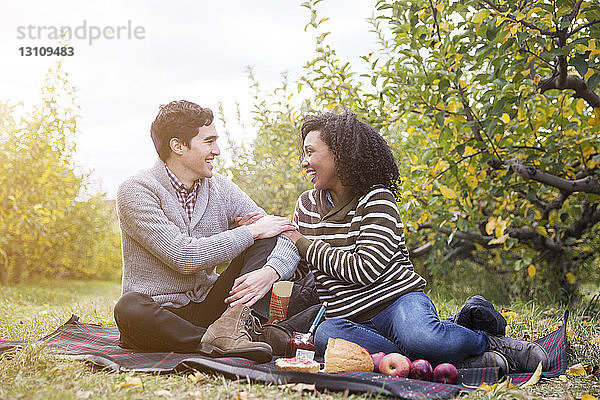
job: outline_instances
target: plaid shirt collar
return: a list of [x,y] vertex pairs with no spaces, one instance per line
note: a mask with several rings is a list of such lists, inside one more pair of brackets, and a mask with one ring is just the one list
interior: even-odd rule
[[191,220],[199,188],[201,185],[199,180],[195,181],[193,187],[188,190],[185,186],[169,168],[165,163],[165,168],[170,181],[172,185],[175,190],[178,200],[180,204],[186,212],[188,216],[189,220]]

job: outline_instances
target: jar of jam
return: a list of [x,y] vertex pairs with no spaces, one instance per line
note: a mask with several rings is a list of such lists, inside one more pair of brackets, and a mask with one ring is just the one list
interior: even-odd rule
[[298,357],[302,356],[311,360],[314,360],[315,351],[315,347],[312,336],[308,334],[299,332],[294,332],[291,338],[287,343],[286,347],[285,358]]

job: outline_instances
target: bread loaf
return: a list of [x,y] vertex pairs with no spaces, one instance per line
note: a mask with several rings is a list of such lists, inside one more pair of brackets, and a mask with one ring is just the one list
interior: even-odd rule
[[359,371],[373,372],[374,368],[372,357],[366,349],[352,342],[342,339],[329,338],[325,354],[325,368],[324,372],[329,373],[333,373]]

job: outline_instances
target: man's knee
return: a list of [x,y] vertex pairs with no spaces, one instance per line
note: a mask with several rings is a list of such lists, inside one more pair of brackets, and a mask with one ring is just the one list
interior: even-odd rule
[[152,298],[148,295],[136,292],[129,292],[122,295],[114,307],[114,315],[117,325],[125,321],[130,322],[138,316],[143,315],[142,307],[149,302],[153,302]]

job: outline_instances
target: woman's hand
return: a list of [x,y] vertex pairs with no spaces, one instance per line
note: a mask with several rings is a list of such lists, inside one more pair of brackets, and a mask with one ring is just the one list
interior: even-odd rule
[[225,299],[225,303],[234,306],[238,304],[244,304],[249,307],[256,303],[259,300],[271,289],[273,284],[279,279],[279,274],[271,267],[266,265],[260,269],[250,272],[239,277],[234,282],[229,297]]
[[283,235],[287,237],[295,244],[297,241],[299,239],[305,236],[298,232],[300,231],[293,229],[295,230],[291,230],[283,232],[282,235]]

